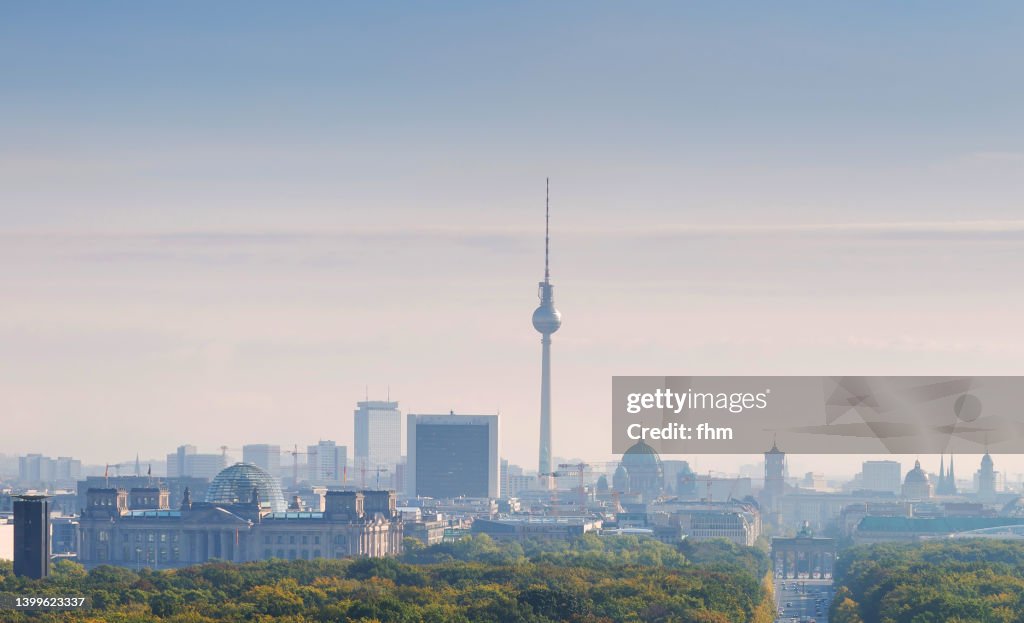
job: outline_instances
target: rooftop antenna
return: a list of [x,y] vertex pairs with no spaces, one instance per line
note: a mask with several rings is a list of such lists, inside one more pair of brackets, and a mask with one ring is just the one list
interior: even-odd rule
[[549,178],[546,178],[546,188],[545,209],[546,207],[545,224],[545,283],[549,282],[549,221]]

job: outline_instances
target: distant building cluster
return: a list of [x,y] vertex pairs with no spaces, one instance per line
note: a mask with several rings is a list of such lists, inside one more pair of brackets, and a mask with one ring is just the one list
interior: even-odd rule
[[[547,475],[528,471],[500,458],[497,415],[411,414],[405,418],[406,451],[402,456],[402,419],[397,403],[365,401],[356,406],[357,451],[350,461],[346,447],[325,439],[294,452],[273,444],[244,445],[242,462],[226,466],[227,452],[204,454],[185,444],[167,457],[170,476],[155,476],[137,460],[131,472],[68,478],[81,469],[79,461],[28,455],[19,460],[18,484],[0,492],[0,556],[15,557],[19,574],[44,576],[50,560],[69,556],[90,567],[103,564],[161,568],[180,567],[212,560],[243,561],[397,555],[407,537],[429,545],[482,533],[499,540],[570,540],[589,533],[603,539],[630,536],[674,543],[720,539],[752,547],[770,528],[777,575],[828,576],[834,561],[834,542],[812,535],[828,529],[860,543],[908,541],[1017,530],[1024,535],[1024,499],[1005,491],[991,455],[984,455],[971,484],[957,481],[953,457],[940,459],[937,474],[930,474],[919,461],[904,475],[896,461],[865,461],[855,480],[835,488],[819,475],[789,476],[786,455],[774,444],[765,454],[759,489],[751,476],[696,474],[686,461],[664,460],[642,440],[611,463],[561,462]],[[298,456],[306,456],[305,469],[298,471]]]
[[39,487],[44,488],[50,485],[65,486],[73,486],[82,476],[82,466],[81,461],[70,457],[62,457],[52,458],[38,454],[29,454],[19,458],[18,467],[18,482],[29,487]]

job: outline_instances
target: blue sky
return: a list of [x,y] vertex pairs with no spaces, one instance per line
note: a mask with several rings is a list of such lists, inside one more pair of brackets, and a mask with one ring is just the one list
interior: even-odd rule
[[[506,454],[529,467],[534,463],[539,346],[528,322],[540,263],[543,178],[553,177],[556,285],[566,324],[555,343],[556,454],[605,453],[605,438],[578,438],[571,427],[606,418],[605,394],[587,391],[614,373],[1021,374],[1020,294],[1007,287],[1020,275],[1020,199],[1024,183],[1024,86],[1017,78],[1024,52],[1020,3],[442,3],[7,3],[0,10],[0,273],[7,313],[0,321],[5,409],[24,421],[23,442],[0,450],[75,453],[100,463],[129,442],[155,457],[182,443],[351,441],[349,408],[366,386],[394,386],[410,410],[501,410],[526,425],[506,428]],[[126,431],[79,453],[74,425],[62,439],[34,423],[78,416],[111,426],[142,411],[206,428],[180,441]],[[249,415],[253,439],[224,439]],[[308,431],[292,430],[292,413],[309,421]]]

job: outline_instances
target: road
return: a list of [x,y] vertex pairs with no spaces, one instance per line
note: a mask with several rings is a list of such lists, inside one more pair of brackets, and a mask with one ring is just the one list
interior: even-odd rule
[[798,580],[785,580],[778,578],[774,582],[776,603],[777,621],[788,623],[806,621],[804,622],[828,623],[828,613],[833,593],[832,579]]

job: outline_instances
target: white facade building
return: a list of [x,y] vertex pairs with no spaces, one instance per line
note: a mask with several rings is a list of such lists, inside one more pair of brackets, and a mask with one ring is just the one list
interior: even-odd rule
[[398,402],[380,401],[359,401],[354,412],[354,465],[357,470],[375,470],[379,468],[387,469],[392,475],[401,458],[401,413],[398,407]]
[[899,462],[890,460],[882,460],[880,461],[865,461],[862,465],[862,489],[869,491],[890,492],[898,495],[901,490],[901,466]]
[[311,484],[343,484],[349,480],[347,472],[347,447],[337,445],[334,441],[322,440],[316,445],[308,446],[307,451],[308,478]]

